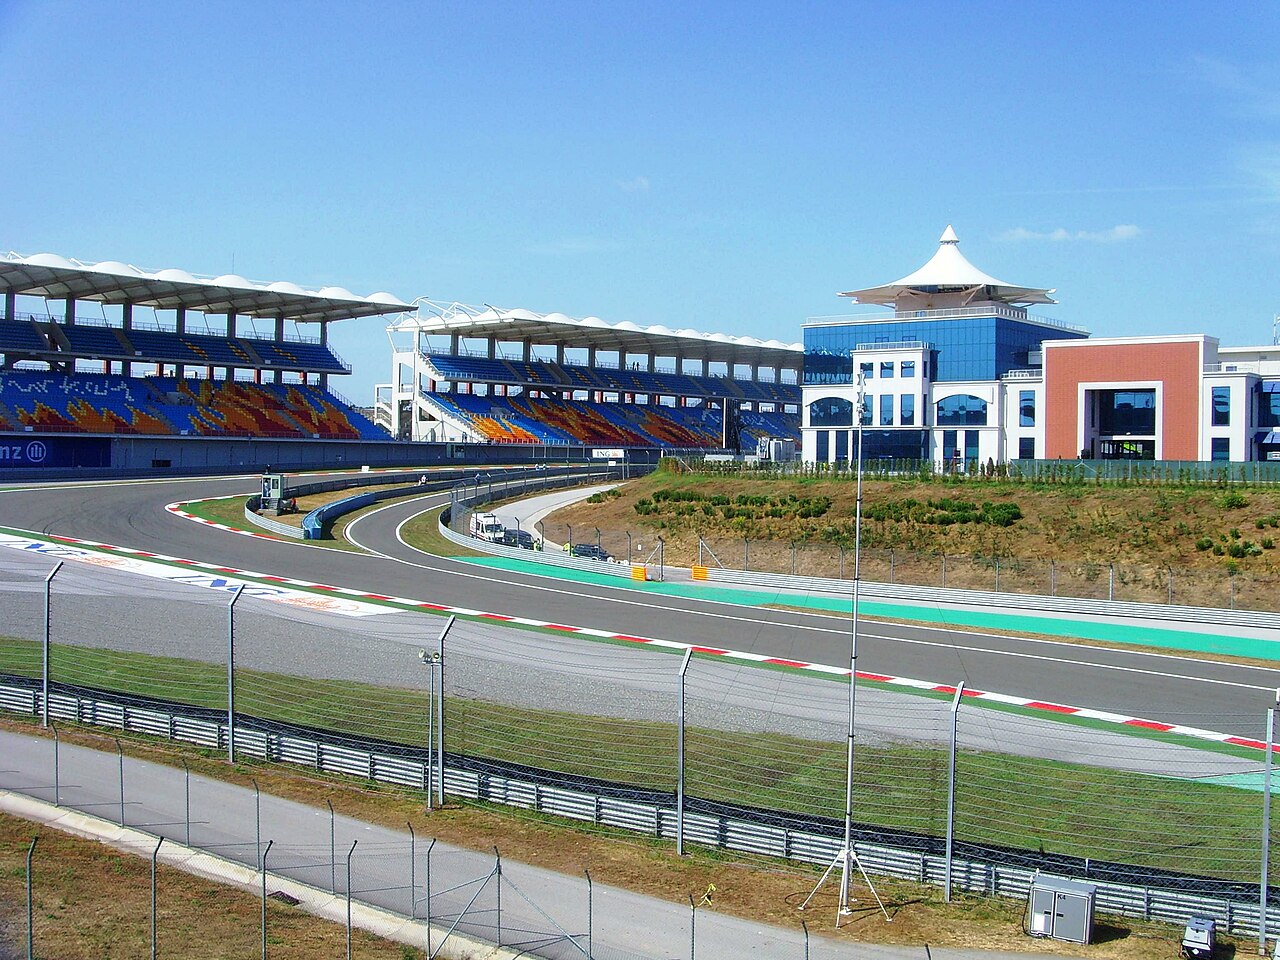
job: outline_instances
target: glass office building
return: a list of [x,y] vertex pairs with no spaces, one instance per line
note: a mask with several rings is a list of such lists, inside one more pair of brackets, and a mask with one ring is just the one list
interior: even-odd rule
[[1046,339],[1082,338],[1086,333],[1032,319],[1013,319],[1014,310],[993,307],[988,316],[941,316],[925,319],[898,316],[869,320],[837,320],[807,324],[803,331],[805,354],[804,385],[851,383],[855,373],[850,355],[862,348],[912,343],[927,344],[931,347],[929,378],[934,381],[995,380],[1010,371],[1038,366],[1039,345]]

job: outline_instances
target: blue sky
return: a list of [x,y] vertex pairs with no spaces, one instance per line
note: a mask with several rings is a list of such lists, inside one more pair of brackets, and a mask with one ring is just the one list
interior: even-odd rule
[[[1105,336],[1206,332],[1229,344],[1270,343],[1272,316],[1280,311],[1280,46],[1273,6],[1259,3],[1122,5],[1041,3],[531,4],[40,3],[0,0],[0,57],[6,80],[0,248],[219,273],[417,296],[799,341],[805,317],[843,312],[835,292],[893,280],[921,265],[950,221],[975,265],[1009,282],[1056,287],[1061,304],[1043,311]],[[382,321],[339,324],[333,341],[356,370],[338,387],[362,403],[390,366]]]

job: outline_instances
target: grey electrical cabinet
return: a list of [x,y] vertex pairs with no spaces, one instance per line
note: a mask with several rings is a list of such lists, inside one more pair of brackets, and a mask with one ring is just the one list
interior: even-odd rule
[[1029,933],[1034,936],[1045,937],[1084,944],[1091,942],[1096,885],[1038,873],[1033,877],[1029,892]]

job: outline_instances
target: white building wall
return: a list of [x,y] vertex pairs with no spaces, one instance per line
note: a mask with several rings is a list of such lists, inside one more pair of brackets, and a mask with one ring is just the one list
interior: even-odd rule
[[[1254,417],[1254,390],[1259,378],[1251,372],[1207,373],[1202,379],[1200,441],[1199,460],[1213,460],[1214,439],[1227,440],[1229,444],[1229,460],[1238,462],[1252,458],[1252,443],[1255,430]],[[1215,424],[1214,388],[1226,388],[1229,392],[1229,407],[1227,413],[1228,424]],[[1221,364],[1226,368],[1232,364]]]

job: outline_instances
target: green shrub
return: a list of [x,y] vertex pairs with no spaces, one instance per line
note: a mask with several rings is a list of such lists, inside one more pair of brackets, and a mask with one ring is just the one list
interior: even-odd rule
[[1242,508],[1248,505],[1248,498],[1244,495],[1236,491],[1230,491],[1219,497],[1219,503],[1222,508],[1229,510]]
[[1202,552],[1210,549],[1214,546],[1212,540],[1208,537],[1201,537],[1195,541],[1195,546],[1197,550]]

